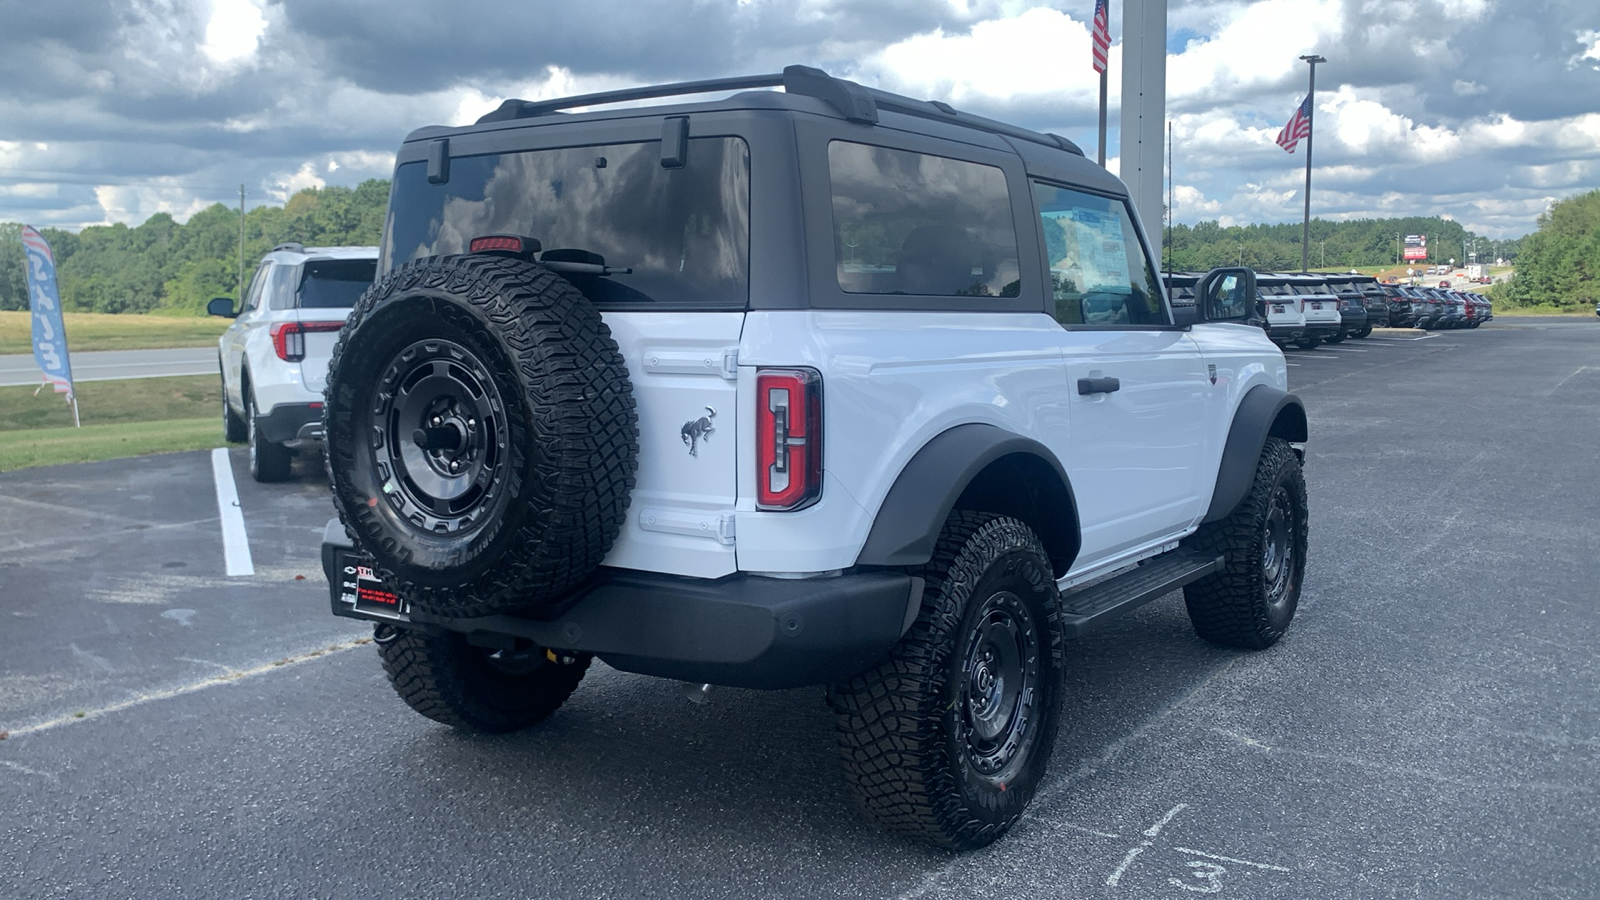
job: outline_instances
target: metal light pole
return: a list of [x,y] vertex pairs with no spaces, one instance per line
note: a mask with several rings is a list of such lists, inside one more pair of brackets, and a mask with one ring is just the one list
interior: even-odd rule
[[1313,144],[1315,133],[1314,121],[1315,99],[1315,65],[1328,61],[1319,55],[1305,55],[1298,58],[1310,64],[1310,75],[1308,113],[1309,132],[1306,142],[1306,168],[1302,252],[1302,271],[1308,271],[1309,235],[1309,217]]
[[1397,233],[1395,235],[1395,244],[1396,248],[1395,257],[1395,264],[1397,267],[1400,263],[1401,247],[1401,235]]

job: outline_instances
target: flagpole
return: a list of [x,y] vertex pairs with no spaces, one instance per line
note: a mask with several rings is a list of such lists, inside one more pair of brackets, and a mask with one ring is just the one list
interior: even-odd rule
[[1108,71],[1102,68],[1099,79],[1099,121],[1098,152],[1097,159],[1100,166],[1104,168],[1106,161],[1107,126],[1108,86]]
[[1313,141],[1314,141],[1315,77],[1315,65],[1328,61],[1319,55],[1308,55],[1299,57],[1310,65],[1310,80],[1307,107],[1307,116],[1308,132],[1306,140],[1306,165],[1302,243],[1302,272],[1308,271],[1309,223]]

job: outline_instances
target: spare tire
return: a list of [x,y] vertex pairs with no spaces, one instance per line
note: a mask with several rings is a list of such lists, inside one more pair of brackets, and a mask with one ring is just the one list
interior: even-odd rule
[[501,257],[445,256],[421,259],[394,269],[370,288],[354,307],[332,353],[325,397],[326,456],[336,510],[359,548],[372,558],[378,575],[420,612],[456,618],[506,612],[549,614],[600,564],[620,530],[635,480],[638,439],[636,410],[625,362],[595,307],[565,279],[533,263]]

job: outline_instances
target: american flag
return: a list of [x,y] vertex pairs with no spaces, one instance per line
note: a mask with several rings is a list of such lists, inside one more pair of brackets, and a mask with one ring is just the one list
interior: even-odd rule
[[1097,0],[1093,18],[1092,38],[1093,50],[1093,67],[1096,72],[1104,73],[1107,69],[1108,65],[1107,61],[1110,43],[1108,12],[1106,0]]
[[1312,98],[1309,93],[1289,121],[1280,132],[1276,140],[1277,144],[1288,152],[1293,153],[1299,141],[1311,137],[1311,106]]

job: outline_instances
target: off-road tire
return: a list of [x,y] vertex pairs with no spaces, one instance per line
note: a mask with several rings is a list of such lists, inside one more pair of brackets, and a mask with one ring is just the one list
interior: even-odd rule
[[291,475],[293,452],[282,444],[267,440],[261,433],[257,424],[257,415],[253,399],[247,386],[245,392],[245,419],[249,469],[253,479],[261,483],[275,483],[287,480]]
[[1321,337],[1303,337],[1295,341],[1296,346],[1304,350],[1309,350],[1314,349],[1322,343]]
[[[593,304],[560,276],[530,262],[489,256],[429,257],[398,267],[375,284],[356,304],[331,356],[325,411],[326,456],[337,512],[361,549],[375,559],[377,574],[420,611],[455,618],[518,611],[552,615],[606,555],[623,525],[637,466],[637,415],[627,370],[617,345]],[[416,442],[408,403],[429,403],[422,381],[454,379],[439,395],[479,411],[461,416],[448,452]],[[459,478],[435,467],[452,452],[466,460]],[[441,497],[418,486],[433,478]],[[446,489],[465,491],[457,497],[442,497]]]
[[[242,443],[248,438],[248,426],[244,419],[234,412],[228,402],[225,378],[222,378],[222,410],[225,440],[230,443]],[[219,356],[219,370],[222,362]]]
[[465,732],[502,733],[528,727],[548,717],[570,697],[590,665],[588,654],[561,655],[533,647],[513,656],[470,645],[463,635],[452,632],[426,633],[379,625],[377,645],[384,670],[397,694],[414,710],[428,718]]
[[[887,831],[960,851],[982,847],[1001,837],[1018,820],[1043,777],[1057,731],[1064,685],[1060,603],[1048,557],[1035,533],[1019,520],[990,514],[957,511],[946,524],[930,562],[915,573],[926,580],[922,609],[910,629],[877,667],[830,686],[828,695],[848,783],[865,815]],[[1004,688],[1009,666],[986,651],[1005,656],[1007,642],[1018,647],[1012,692],[992,693],[995,683]],[[1002,678],[989,680],[988,705],[999,713],[984,721],[982,687],[992,663]]]
[[1278,641],[1294,618],[1302,585],[1308,538],[1307,492],[1299,458],[1287,442],[1269,437],[1261,454],[1251,488],[1237,508],[1224,519],[1204,525],[1185,543],[1194,550],[1226,558],[1224,568],[1183,588],[1190,620],[1201,638],[1220,645],[1246,649],[1265,649]]

